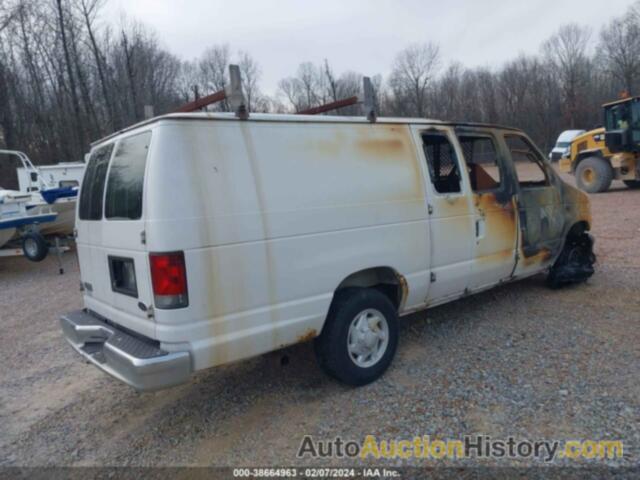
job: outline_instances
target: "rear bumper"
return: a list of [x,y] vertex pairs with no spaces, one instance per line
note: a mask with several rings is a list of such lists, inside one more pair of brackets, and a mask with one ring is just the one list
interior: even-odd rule
[[140,391],[156,390],[176,385],[187,381],[192,371],[190,353],[186,351],[182,352],[169,352],[162,350],[156,342],[135,336],[102,320],[86,311],[80,310],[63,315],[60,319],[65,338],[77,352],[100,369]]

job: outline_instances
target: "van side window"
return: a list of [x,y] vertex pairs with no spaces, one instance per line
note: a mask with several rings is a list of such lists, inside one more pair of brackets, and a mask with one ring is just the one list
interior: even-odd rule
[[100,220],[102,217],[104,188],[106,175],[109,161],[113,148],[113,143],[99,148],[92,153],[89,159],[82,184],[79,205],[79,218],[82,220]]
[[107,219],[134,220],[141,218],[144,176],[148,150],[152,132],[145,132],[124,139],[118,144],[109,173],[107,188],[105,215]]
[[523,137],[519,135],[506,135],[505,140],[510,151],[512,160],[515,168],[519,184],[522,186],[542,186],[549,185],[549,180],[543,165],[543,161],[532,145]]
[[478,192],[499,189],[501,182],[501,178],[496,147],[492,138],[487,136],[460,135],[459,140],[467,167],[471,185],[473,191]]
[[435,133],[422,134],[424,152],[426,159],[432,184],[438,193],[456,193],[461,191],[460,182],[459,164],[453,146],[445,134]]

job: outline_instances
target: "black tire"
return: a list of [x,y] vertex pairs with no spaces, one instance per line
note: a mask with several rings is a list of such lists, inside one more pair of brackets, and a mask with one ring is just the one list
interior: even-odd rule
[[[330,376],[348,385],[357,386],[368,384],[379,378],[386,370],[392,361],[396,351],[398,339],[398,317],[396,309],[387,296],[377,290],[361,288],[349,288],[337,292],[332,303],[325,325],[320,336],[315,339],[315,350],[318,361],[322,369]],[[379,312],[386,322],[388,330],[388,341],[385,348],[378,350],[383,354],[372,366],[365,367],[358,365],[349,350],[348,346],[350,326],[367,310],[371,310]],[[379,342],[385,343],[381,340],[375,340]]]
[[49,249],[47,242],[41,234],[37,232],[32,232],[25,234],[22,238],[22,249],[25,256],[28,260],[35,262],[40,262],[47,256]]
[[589,193],[598,193],[608,190],[613,179],[614,173],[609,163],[604,159],[600,157],[588,157],[580,162],[576,170],[576,182],[579,188]]
[[633,189],[639,189],[640,187],[640,180],[623,180],[623,182],[628,188]]

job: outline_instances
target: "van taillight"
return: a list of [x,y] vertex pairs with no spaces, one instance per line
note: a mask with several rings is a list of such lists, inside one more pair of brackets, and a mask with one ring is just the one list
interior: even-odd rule
[[156,308],[172,309],[177,308],[182,308],[188,306],[188,296],[185,261],[183,252],[173,252],[169,253],[150,253],[150,264],[153,290]]

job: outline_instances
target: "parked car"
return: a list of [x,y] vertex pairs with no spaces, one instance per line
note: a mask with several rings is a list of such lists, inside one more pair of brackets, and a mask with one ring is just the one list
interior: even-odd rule
[[573,139],[585,132],[585,130],[566,130],[561,133],[558,138],[555,145],[549,154],[548,158],[552,161],[557,161],[564,156],[568,155],[571,143]]
[[313,339],[321,368],[339,380],[355,386],[373,381],[386,371],[396,351],[399,317],[547,270],[551,286],[587,279],[593,272],[590,208],[587,195],[563,182],[529,138],[518,129],[417,119],[373,119],[327,116],[252,114],[248,121],[222,114],[171,114],[139,124],[93,144],[81,189],[77,222],[77,244],[85,309],[64,315],[60,320],[67,340],[84,357],[98,367],[139,390],[152,390],[186,382],[192,372],[236,361]]

